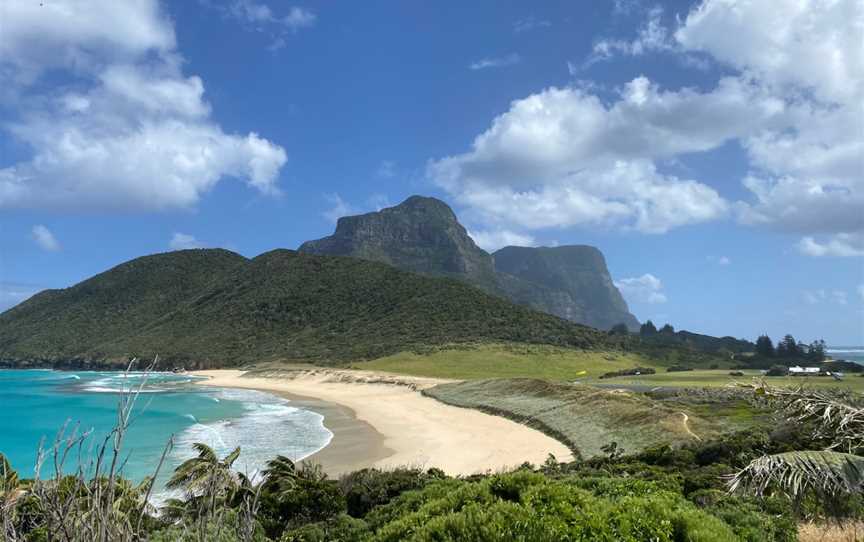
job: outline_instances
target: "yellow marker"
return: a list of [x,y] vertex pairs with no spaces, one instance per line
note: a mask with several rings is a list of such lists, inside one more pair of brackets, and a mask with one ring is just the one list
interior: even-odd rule
[[576,376],[583,376],[587,374],[587,371],[585,370],[583,370],[576,373]]

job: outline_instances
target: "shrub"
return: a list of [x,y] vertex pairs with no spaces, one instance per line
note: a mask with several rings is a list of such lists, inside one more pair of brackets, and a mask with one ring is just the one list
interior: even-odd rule
[[405,491],[422,488],[430,481],[445,477],[444,473],[437,469],[431,469],[425,473],[419,469],[401,468],[389,471],[367,468],[344,475],[339,482],[339,486],[345,496],[348,514],[354,517],[363,517],[374,507],[385,504]]
[[789,371],[788,367],[783,365],[775,364],[770,367],[765,374],[767,376],[787,376]]

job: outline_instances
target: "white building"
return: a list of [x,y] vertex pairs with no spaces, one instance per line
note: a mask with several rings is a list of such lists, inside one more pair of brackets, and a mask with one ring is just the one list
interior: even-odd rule
[[789,368],[789,375],[818,375],[821,370],[819,367],[806,367],[794,366]]

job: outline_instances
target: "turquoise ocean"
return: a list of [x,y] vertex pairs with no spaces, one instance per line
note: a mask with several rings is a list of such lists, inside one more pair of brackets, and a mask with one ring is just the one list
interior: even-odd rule
[[[292,406],[288,400],[259,391],[203,387],[193,384],[194,377],[167,373],[149,374],[133,410],[133,420],[123,447],[124,475],[137,481],[152,474],[170,438],[174,436],[174,444],[167,456],[159,481],[161,486],[176,466],[193,455],[192,443],[205,442],[223,455],[239,445],[243,450],[235,467],[253,476],[272,457],[280,453],[296,460],[312,454],[328,444],[333,434],[324,426],[322,414]],[[50,449],[63,426],[68,435],[72,430],[93,432],[82,448],[86,457],[88,448],[100,444],[117,419],[117,406],[122,394],[138,387],[144,377],[142,373],[96,372],[65,372],[46,370],[0,370],[0,449],[23,478],[33,478],[39,447]],[[51,465],[42,468],[42,477],[51,476]]]

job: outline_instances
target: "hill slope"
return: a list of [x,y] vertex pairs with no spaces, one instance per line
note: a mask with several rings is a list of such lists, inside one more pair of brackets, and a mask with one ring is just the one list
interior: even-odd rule
[[304,253],[350,256],[387,263],[400,268],[428,275],[456,278],[477,286],[487,292],[556,316],[602,329],[608,329],[618,323],[626,323],[631,330],[638,330],[638,322],[632,314],[612,281],[602,254],[595,247],[573,246],[550,248],[507,247],[495,253],[494,257],[478,247],[447,204],[435,198],[412,196],[399,205],[376,212],[340,218],[333,236],[304,243],[298,250]]
[[204,249],[153,255],[132,260],[70,288],[43,292],[0,316],[0,360],[12,365],[58,363],[74,366],[115,364],[134,354],[145,358],[158,354],[168,363],[197,367],[211,367],[265,360],[297,360],[335,363],[377,357],[424,346],[468,342],[511,341],[585,348],[606,347],[615,339],[594,330],[513,304],[455,280],[426,277],[362,259],[310,255],[287,250],[270,251],[251,260],[227,251]]

